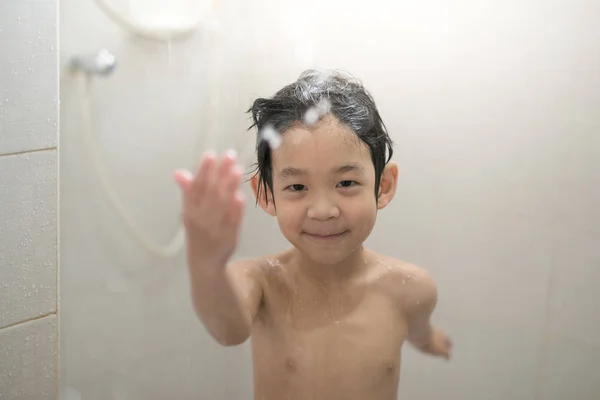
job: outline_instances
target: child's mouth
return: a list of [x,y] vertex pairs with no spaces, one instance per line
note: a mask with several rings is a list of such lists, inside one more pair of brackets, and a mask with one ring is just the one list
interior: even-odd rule
[[332,234],[333,233],[328,233],[322,234],[305,232],[305,234],[311,237],[312,238],[320,240],[331,240],[339,238],[345,235],[348,231],[343,231],[343,232]]

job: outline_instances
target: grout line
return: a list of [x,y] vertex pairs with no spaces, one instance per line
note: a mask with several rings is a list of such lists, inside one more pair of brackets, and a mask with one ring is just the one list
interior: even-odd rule
[[58,146],[52,146],[54,147],[43,148],[30,150],[26,150],[8,153],[0,153],[0,157],[16,156],[21,155],[33,153],[44,152],[44,151],[57,150]]
[[55,311],[48,313],[38,316],[24,320],[10,324],[9,325],[0,327],[0,331],[11,328],[20,326],[21,325],[28,323],[33,322],[40,320],[49,316],[56,315],[56,311]]

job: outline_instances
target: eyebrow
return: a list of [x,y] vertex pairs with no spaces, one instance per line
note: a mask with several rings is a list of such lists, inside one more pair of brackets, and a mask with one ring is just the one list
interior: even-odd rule
[[365,173],[364,172],[364,167],[363,167],[357,163],[352,163],[344,165],[343,165],[337,168],[334,168],[334,172],[340,174],[338,173],[355,172],[361,174]]
[[279,174],[281,178],[285,178],[301,176],[306,174],[306,172],[298,168],[291,167],[287,167],[283,169],[282,169]]
[[[337,167],[332,168],[332,173],[339,174],[351,172],[362,174],[364,173],[364,168],[357,163],[350,163]],[[282,169],[279,174],[281,178],[286,178],[306,175],[309,173],[306,171],[298,168],[292,167],[287,167]]]

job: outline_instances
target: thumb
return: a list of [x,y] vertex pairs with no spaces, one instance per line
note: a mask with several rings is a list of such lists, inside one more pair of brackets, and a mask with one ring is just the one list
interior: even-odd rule
[[182,191],[186,191],[189,187],[191,185],[193,178],[192,174],[188,171],[183,169],[180,169],[174,172],[174,178],[177,183],[178,184]]

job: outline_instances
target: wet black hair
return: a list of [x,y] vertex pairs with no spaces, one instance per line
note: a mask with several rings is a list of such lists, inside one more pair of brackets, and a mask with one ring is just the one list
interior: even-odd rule
[[262,139],[261,133],[264,128],[273,128],[282,135],[296,123],[302,121],[307,111],[313,108],[321,107],[324,101],[327,105],[328,111],[342,123],[348,127],[369,147],[375,170],[375,194],[377,198],[381,176],[385,166],[390,160],[393,154],[393,143],[382,120],[373,98],[360,81],[345,73],[329,70],[307,70],[302,73],[297,80],[281,89],[271,98],[257,98],[249,110],[253,122],[249,129],[257,128],[257,139],[256,144],[257,162],[254,166],[253,176],[258,175],[258,195],[264,195],[268,204],[267,188],[273,193],[273,181],[271,149],[268,142]]

